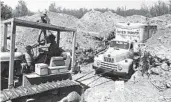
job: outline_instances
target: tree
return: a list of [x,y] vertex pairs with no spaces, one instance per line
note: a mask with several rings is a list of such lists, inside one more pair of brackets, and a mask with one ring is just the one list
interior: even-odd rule
[[169,12],[171,15],[171,0],[169,0]]
[[50,4],[49,9],[49,11],[53,12],[57,12],[56,5],[57,4],[54,3]]
[[168,13],[168,9],[169,9],[167,5],[165,5],[167,4],[161,1],[157,1],[159,2],[153,6],[155,7],[153,9],[155,10],[156,14],[156,16],[160,16],[164,14],[167,14]]
[[50,3],[49,10],[49,11],[54,12],[60,13],[62,11],[61,8],[62,7],[56,7],[56,3],[52,3],[51,5]]
[[29,15],[30,15],[34,14],[30,11],[29,10],[27,7],[26,2],[22,0],[20,0],[19,2],[18,0],[18,5],[16,7],[14,11],[14,16],[17,17]]
[[0,1],[1,5],[1,19],[7,19],[12,17],[12,8],[4,4],[5,3]]

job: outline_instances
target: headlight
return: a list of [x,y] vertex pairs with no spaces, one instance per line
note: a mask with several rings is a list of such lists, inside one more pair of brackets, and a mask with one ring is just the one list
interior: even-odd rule
[[101,65],[101,62],[100,61],[96,61],[97,68],[98,67],[102,66]]
[[121,65],[118,64],[118,70],[120,70],[121,72],[122,68]]

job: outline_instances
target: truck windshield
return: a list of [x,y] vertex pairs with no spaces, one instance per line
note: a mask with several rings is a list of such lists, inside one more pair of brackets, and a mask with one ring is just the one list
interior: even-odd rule
[[123,49],[129,49],[129,43],[128,42],[118,41],[111,41],[110,43],[110,47],[118,48]]

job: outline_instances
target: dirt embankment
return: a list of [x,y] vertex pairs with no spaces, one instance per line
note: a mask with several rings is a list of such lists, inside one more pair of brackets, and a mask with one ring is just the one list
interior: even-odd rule
[[170,36],[171,32],[171,29],[167,28],[166,29],[158,30],[158,32],[150,38],[147,42],[148,48],[147,46],[148,51],[152,52],[151,53],[156,55],[163,59],[166,58],[171,59],[171,34]]

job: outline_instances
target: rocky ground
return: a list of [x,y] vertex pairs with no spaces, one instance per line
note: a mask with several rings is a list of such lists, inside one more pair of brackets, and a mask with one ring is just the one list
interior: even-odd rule
[[148,40],[146,44],[148,45],[148,49],[151,53],[155,54],[160,57],[162,58],[166,58],[165,57],[169,59],[171,59],[171,52],[170,54],[171,48],[170,50],[171,42],[171,34],[170,36],[171,32],[171,29],[169,28],[164,28],[166,29],[162,29],[158,30],[158,31],[153,37]]
[[[91,68],[92,64],[87,64],[89,65],[84,65],[80,68],[82,72],[73,76],[73,80],[75,80],[85,85],[87,89],[86,90],[83,95],[84,99],[85,102],[170,102],[171,100],[171,88],[168,87],[166,82],[170,82],[171,82],[171,81],[167,81],[171,76],[171,70],[169,71],[167,71],[160,69],[160,71],[158,71],[158,75],[156,74],[151,74],[149,78],[147,76],[143,77],[142,76],[140,72],[135,72],[132,76],[130,80],[126,81],[125,82],[124,81],[125,80],[116,77],[112,77],[95,75],[94,73],[95,73],[93,69]],[[117,82],[120,81],[125,83],[124,84],[124,86],[123,90],[117,90],[118,88],[118,86],[116,86],[116,82]],[[160,74],[162,73],[160,72],[167,73],[167,76],[166,74]],[[161,81],[165,81],[165,82],[161,82]],[[161,79],[160,81],[158,80]],[[170,85],[171,85],[171,84],[167,84]]]

